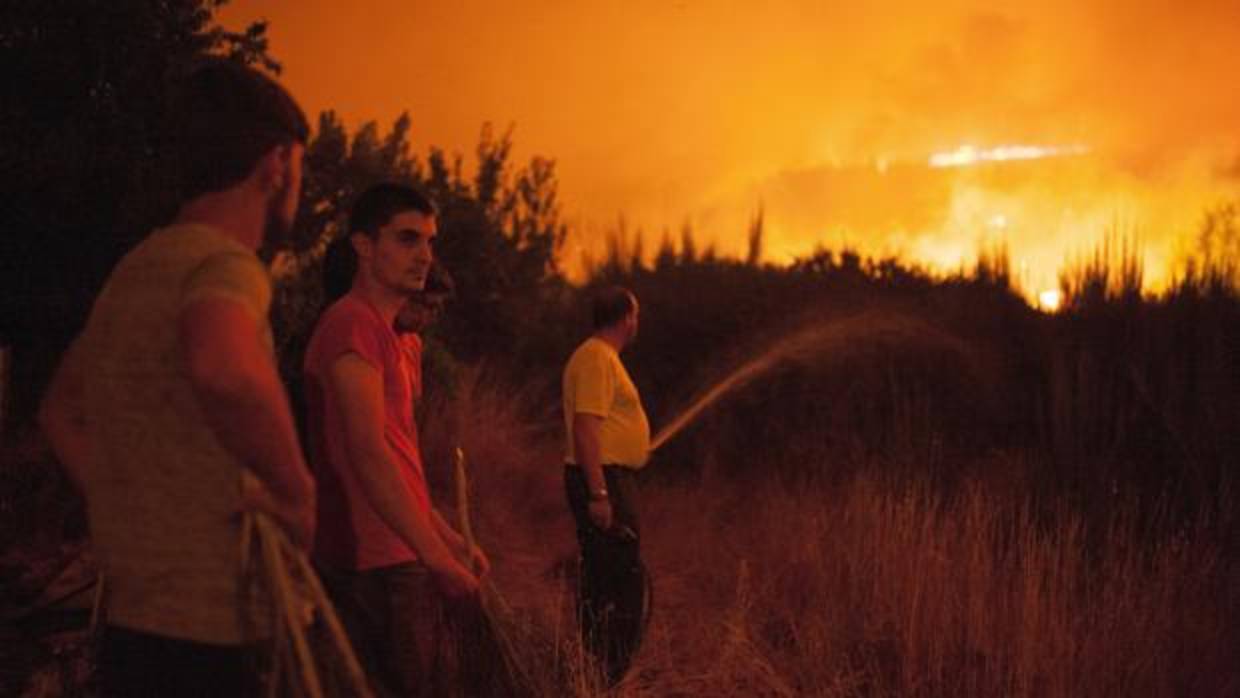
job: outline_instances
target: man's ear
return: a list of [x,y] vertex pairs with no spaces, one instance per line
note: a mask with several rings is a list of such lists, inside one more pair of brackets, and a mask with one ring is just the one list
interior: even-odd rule
[[289,170],[291,166],[291,146],[285,145],[277,145],[269,150],[259,161],[256,168],[256,173],[259,183],[265,191],[281,191],[284,187],[290,176]]

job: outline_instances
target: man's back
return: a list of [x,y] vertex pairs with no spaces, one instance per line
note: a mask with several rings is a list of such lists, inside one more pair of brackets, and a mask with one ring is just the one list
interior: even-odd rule
[[[638,469],[646,464],[649,448],[649,425],[636,388],[621,361],[616,350],[600,339],[592,337],[584,341],[572,354],[563,371],[563,408],[567,433],[572,434],[574,416],[580,413],[601,417],[599,432],[602,461],[607,464],[619,464]],[[570,437],[566,442],[565,462],[578,463],[573,441]]]
[[189,301],[216,296],[238,301],[258,318],[264,344],[271,346],[266,315],[271,289],[264,269],[250,250],[207,226],[183,225],[156,231],[121,261],[102,291],[80,340],[86,380],[84,402],[93,441],[98,445],[95,466],[85,472],[92,531],[108,579],[109,623],[141,631],[204,642],[235,643],[241,640],[237,602],[239,552],[240,464],[228,453],[207,424],[179,356],[177,324],[180,311]]

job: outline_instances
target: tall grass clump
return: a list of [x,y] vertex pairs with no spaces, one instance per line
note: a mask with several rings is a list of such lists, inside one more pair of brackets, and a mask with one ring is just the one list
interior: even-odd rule
[[472,673],[488,675],[495,695],[518,696],[562,695],[579,685],[578,694],[594,685],[582,651],[560,606],[513,602],[531,595],[568,598],[562,581],[546,577],[546,570],[558,561],[545,558],[547,538],[569,532],[559,525],[564,506],[559,479],[562,455],[547,434],[556,425],[547,414],[552,408],[540,397],[546,390],[538,385],[518,386],[483,367],[470,366],[457,369],[450,385],[428,393],[420,428],[426,472],[438,507],[487,553],[494,565],[489,579],[483,579],[482,614],[476,628],[467,623],[457,629],[461,666]]
[[1240,202],[1233,201],[1206,211],[1197,232],[1190,251],[1183,255],[1182,266],[1172,287],[1172,295],[1189,295],[1207,297],[1233,296],[1240,295]]
[[[1062,280],[1066,301],[1065,310],[1049,319],[1043,347],[1047,392],[1043,448],[1058,478],[1076,484],[1085,496],[1125,486],[1149,496],[1159,496],[1168,488],[1174,489],[1188,511],[1220,489],[1240,464],[1240,449],[1228,421],[1240,406],[1240,294],[1230,278],[1230,257],[1206,254],[1195,265],[1190,258],[1181,277],[1159,296],[1140,296],[1140,263],[1134,244],[1109,238],[1086,262],[1069,270]],[[1201,235],[1214,241],[1228,225],[1209,218]]]
[[861,475],[843,485],[819,489],[743,488],[718,484],[709,491],[664,491],[653,494],[648,507],[656,511],[651,549],[652,567],[662,579],[656,629],[637,667],[650,681],[633,685],[628,695],[702,695],[933,696],[1226,695],[1240,686],[1240,673],[1231,666],[1230,649],[1237,641],[1237,600],[1227,581],[1236,575],[1235,560],[1225,556],[1209,520],[1151,535],[1131,510],[1121,509],[1109,520],[1100,541],[1089,545],[1085,520],[1068,505],[1047,513],[1021,495],[1001,494],[980,481],[947,497],[931,486],[911,481],[887,482]]
[[558,510],[562,503],[547,491],[563,460],[560,446],[554,441],[562,427],[558,419],[558,404],[545,400],[546,388],[535,381],[519,384],[486,367],[462,366],[454,372],[451,386],[429,387],[426,402],[420,409],[421,446],[428,478],[440,501],[450,503],[452,467],[457,447],[462,449],[467,460],[475,504],[473,510],[483,543],[492,529],[504,527],[508,509],[491,506],[496,501],[517,501],[536,518],[546,515],[549,509]]
[[655,584],[653,620],[631,672],[616,690],[605,693],[578,641],[572,607],[575,542],[563,499],[554,415],[539,429],[527,426],[513,393],[479,378],[469,390],[456,391],[457,425],[468,425],[476,451],[493,454],[472,469],[480,483],[475,501],[494,563],[493,582],[511,611],[501,622],[523,650],[518,659],[536,677],[537,695],[645,697],[676,695],[751,696],[930,696],[1231,695],[1240,687],[1230,650],[1240,643],[1240,596],[1234,583],[1240,568],[1229,534],[1236,527],[1234,491],[1225,489],[1186,517],[1171,490],[1151,503],[1120,490],[1095,503],[1034,487],[1044,466],[1039,458],[998,453],[964,466],[951,486],[910,462],[902,468],[848,462],[808,431],[797,457],[813,460],[818,477],[778,478],[787,468],[756,439],[742,455],[726,449],[712,458],[745,460],[746,469],[725,463],[709,478],[668,480],[658,470],[680,466],[658,453],[643,483],[643,552]]
[[1122,232],[1116,227],[1112,227],[1091,253],[1070,261],[1067,268],[1059,274],[1059,283],[1066,309],[1083,309],[1117,300],[1140,301],[1144,279],[1144,268],[1140,253],[1140,246],[1135,234]]

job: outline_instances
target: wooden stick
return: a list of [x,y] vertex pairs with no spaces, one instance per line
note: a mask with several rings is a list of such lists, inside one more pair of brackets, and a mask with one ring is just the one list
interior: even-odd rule
[[454,452],[454,469],[456,489],[458,518],[460,529],[467,546],[466,563],[471,572],[477,572],[473,566],[473,557],[472,552],[475,546],[470,520],[469,509],[468,484],[465,466],[465,454],[462,448],[457,446]]

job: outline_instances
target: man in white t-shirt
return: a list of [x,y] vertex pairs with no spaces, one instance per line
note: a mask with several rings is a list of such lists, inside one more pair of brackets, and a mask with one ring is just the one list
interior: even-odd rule
[[232,61],[217,59],[200,66],[173,88],[174,152],[183,199],[172,225],[154,231],[118,263],[98,296],[85,327],[63,359],[42,406],[40,420],[56,454],[87,500],[91,539],[106,578],[106,621],[97,662],[102,696],[254,696],[257,692],[240,593],[240,511],[258,506],[274,516],[297,543],[308,548],[314,530],[314,484],[304,460],[274,358],[268,316],[272,284],[255,251],[268,238],[288,233],[300,198],[302,152],[309,128],[299,107],[279,85],[264,75]]

